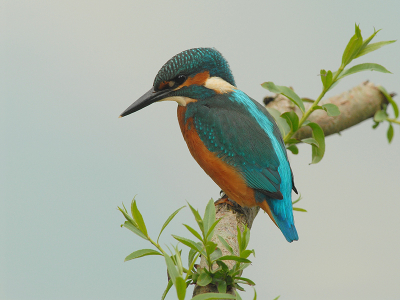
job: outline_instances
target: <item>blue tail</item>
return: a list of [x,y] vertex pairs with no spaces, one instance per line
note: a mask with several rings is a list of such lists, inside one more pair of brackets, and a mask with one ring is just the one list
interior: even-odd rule
[[[273,220],[281,231],[285,237],[288,242],[292,242],[299,239],[298,234],[296,228],[294,224],[293,211],[291,200],[289,197],[280,200],[267,197],[259,191],[255,191],[255,197],[256,201],[261,208],[268,213]],[[266,203],[267,208],[263,207]]]
[[279,228],[282,232],[288,242],[296,241],[299,239],[297,231],[295,226],[292,222],[291,224],[286,220],[282,220],[275,216],[275,220]]

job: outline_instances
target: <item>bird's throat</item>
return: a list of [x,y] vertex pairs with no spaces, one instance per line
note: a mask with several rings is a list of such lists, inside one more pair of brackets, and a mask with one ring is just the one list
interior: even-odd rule
[[185,107],[188,103],[195,102],[198,100],[190,98],[189,97],[179,96],[174,96],[172,97],[168,97],[161,100],[158,102],[167,101],[173,101],[177,102],[179,106],[181,106]]

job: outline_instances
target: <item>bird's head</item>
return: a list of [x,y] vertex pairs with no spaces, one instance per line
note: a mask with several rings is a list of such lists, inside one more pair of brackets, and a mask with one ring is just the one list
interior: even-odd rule
[[159,71],[155,78],[152,88],[146,93],[126,109],[120,116],[121,117],[128,115],[158,101],[175,101],[182,106],[186,106],[188,103],[200,100],[219,94],[231,92],[235,89],[235,82],[227,62],[221,54],[216,49],[210,48],[195,48],[181,52],[170,59]]

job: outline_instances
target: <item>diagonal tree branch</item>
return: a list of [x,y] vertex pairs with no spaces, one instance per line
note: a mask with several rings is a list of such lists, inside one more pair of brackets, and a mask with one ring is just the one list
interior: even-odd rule
[[[326,136],[338,133],[359,123],[374,116],[375,113],[382,108],[382,105],[388,103],[386,97],[381,93],[376,85],[367,81],[339,95],[327,99],[320,104],[331,103],[337,105],[341,113],[337,117],[329,117],[324,110],[317,110],[312,113],[308,119],[312,122],[318,123],[323,130]],[[264,99],[266,107],[276,109],[282,113],[290,111],[293,111],[301,117],[301,113],[298,107],[295,107],[289,99],[282,95],[278,95],[274,97],[268,97]],[[311,129],[307,126],[302,128],[292,137],[300,140],[311,137]],[[312,103],[304,102],[306,110],[310,107]]]

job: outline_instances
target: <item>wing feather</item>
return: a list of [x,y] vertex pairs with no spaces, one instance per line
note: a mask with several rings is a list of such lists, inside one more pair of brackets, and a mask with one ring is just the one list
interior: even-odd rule
[[280,189],[281,178],[278,171],[279,164],[279,160],[276,154],[269,136],[262,128],[251,114],[242,107],[240,107],[240,103],[232,103],[228,110],[218,103],[217,99],[214,98],[212,102],[197,106],[196,112],[193,116],[196,129],[201,139],[209,150],[215,153],[223,160],[230,165],[236,168],[243,176],[249,186],[274,199],[283,199]]

